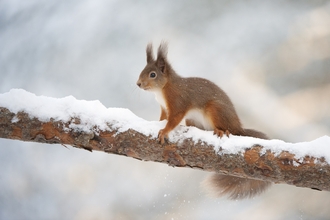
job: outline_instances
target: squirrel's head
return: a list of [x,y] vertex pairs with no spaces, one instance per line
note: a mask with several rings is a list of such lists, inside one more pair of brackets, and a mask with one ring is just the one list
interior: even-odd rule
[[171,71],[171,67],[167,61],[167,43],[163,42],[159,45],[157,56],[156,60],[153,55],[153,50],[152,45],[150,42],[147,46],[146,50],[147,60],[147,65],[142,71],[137,82],[137,84],[141,89],[153,91],[161,89],[165,86],[168,80],[169,75]]

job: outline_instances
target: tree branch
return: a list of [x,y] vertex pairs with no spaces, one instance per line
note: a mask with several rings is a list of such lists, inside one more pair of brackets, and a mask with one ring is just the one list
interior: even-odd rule
[[[160,145],[157,140],[131,129],[121,132],[109,123],[109,131],[100,131],[96,125],[88,131],[83,131],[75,129],[71,129],[72,124],[80,125],[80,118],[73,118],[68,122],[51,119],[48,121],[42,121],[24,112],[13,113],[6,108],[0,106],[0,138],[15,139],[15,140],[53,144],[69,145],[91,151],[96,150],[108,153],[122,155],[146,161],[152,161],[166,163],[171,166],[197,168],[203,170],[244,177],[264,180],[277,183],[284,183],[292,185],[330,191],[330,166],[323,157],[318,158],[309,156],[306,156],[301,159],[296,159],[294,154],[284,151],[280,153],[275,153],[270,150],[263,151],[266,146],[254,145],[246,148],[242,154],[229,154],[223,153],[221,147],[218,153],[213,147],[202,141],[195,142],[189,138],[179,143],[171,143],[164,145]],[[269,140],[264,143],[271,143]]]

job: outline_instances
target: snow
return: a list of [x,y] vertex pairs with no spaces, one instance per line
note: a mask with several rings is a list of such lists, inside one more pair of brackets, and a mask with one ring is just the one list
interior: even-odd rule
[[[21,111],[26,112],[31,118],[35,117],[42,121],[46,122],[51,119],[58,120],[65,122],[71,122],[69,127],[76,130],[89,131],[92,129],[96,132],[100,130],[108,130],[117,129],[119,133],[132,129],[152,138],[156,138],[159,130],[165,126],[166,121],[147,121],[137,116],[127,109],[119,108],[106,108],[99,100],[92,101],[78,100],[72,96],[68,96],[63,98],[54,98],[42,96],[38,96],[22,89],[13,89],[8,92],[0,95],[0,106],[9,109],[12,113],[17,113]],[[194,141],[203,143],[214,146],[216,152],[220,154],[234,154],[243,153],[245,149],[255,145],[265,146],[261,154],[266,152],[266,150],[270,150],[277,155],[283,151],[294,154],[296,159],[300,160],[307,155],[318,158],[323,157],[330,164],[330,136],[324,136],[310,142],[292,143],[287,143],[281,140],[265,140],[249,137],[234,136],[219,138],[210,131],[202,131],[194,127],[179,126],[169,134],[170,141],[181,142],[186,138],[190,138]],[[76,124],[72,122],[72,118],[80,118],[81,124]],[[20,120],[15,116],[11,123],[16,123]],[[113,127],[108,127],[110,123]],[[222,151],[219,151],[221,146]]]
[[[41,121],[46,122],[51,119],[58,120],[65,122],[70,122],[74,118],[80,118],[81,123],[78,125],[74,123],[70,123],[70,128],[85,131],[89,131],[96,126],[98,130],[111,130],[108,125],[109,122],[120,132],[126,131],[131,128],[145,134],[151,135],[152,137],[156,137],[158,132],[157,131],[162,128],[164,122],[149,122],[140,118],[133,114],[130,110],[121,108],[106,108],[99,100],[90,101],[82,100],[78,100],[72,96],[68,96],[63,98],[54,98],[43,96],[37,96],[34,94],[21,89],[12,89],[8,92],[0,95],[0,106],[8,109],[15,114],[21,111],[28,113],[31,118],[35,117]],[[13,123],[18,122],[19,118],[15,117],[12,120]]]

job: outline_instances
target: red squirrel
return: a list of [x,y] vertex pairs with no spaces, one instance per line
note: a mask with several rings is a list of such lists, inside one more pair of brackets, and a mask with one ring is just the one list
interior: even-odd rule
[[[161,107],[161,111],[160,120],[168,119],[165,127],[159,131],[158,136],[160,143],[163,144],[168,137],[169,132],[171,131],[184,119],[187,126],[194,126],[204,130],[213,130],[220,138],[224,135],[230,136],[228,134],[255,137],[263,139],[269,139],[266,135],[261,132],[250,129],[244,129],[236,112],[233,104],[225,92],[212,82],[206,79],[194,77],[185,78],[178,75],[173,69],[167,59],[167,43],[163,42],[159,46],[156,59],[154,58],[152,44],[148,44],[146,50],[147,60],[147,64],[140,75],[137,84],[140,88],[154,93],[157,101]],[[263,191],[270,186],[270,182],[255,180],[220,174],[212,174],[207,181],[209,188],[218,196],[227,195],[232,199],[241,199],[255,196]]]

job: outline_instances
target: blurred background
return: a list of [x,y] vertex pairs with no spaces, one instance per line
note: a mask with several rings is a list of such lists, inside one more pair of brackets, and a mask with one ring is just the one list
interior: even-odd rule
[[[320,0],[295,1],[291,0],[251,0],[159,1],[55,0],[1,0],[0,8],[0,93],[8,92],[12,88],[22,88],[35,94],[61,98],[70,95],[86,100],[99,100],[107,107],[127,107],[137,115],[148,120],[158,120],[160,111],[153,94],[141,90],[135,85],[139,74],[146,64],[145,49],[147,42],[153,42],[156,48],[163,38],[169,42],[169,60],[180,75],[204,77],[214,82],[226,91],[234,103],[245,127],[254,128],[267,133],[270,137],[291,142],[309,141],[330,133],[330,1]],[[210,197],[203,190],[200,184],[209,173],[191,169],[175,168],[152,162],[143,162],[129,158],[97,152],[90,152],[73,148],[67,149],[59,145],[48,145],[0,139],[0,219],[72,219],[76,220],[99,219],[317,219],[330,219],[330,193],[277,184],[264,194],[254,199],[238,201]]]

